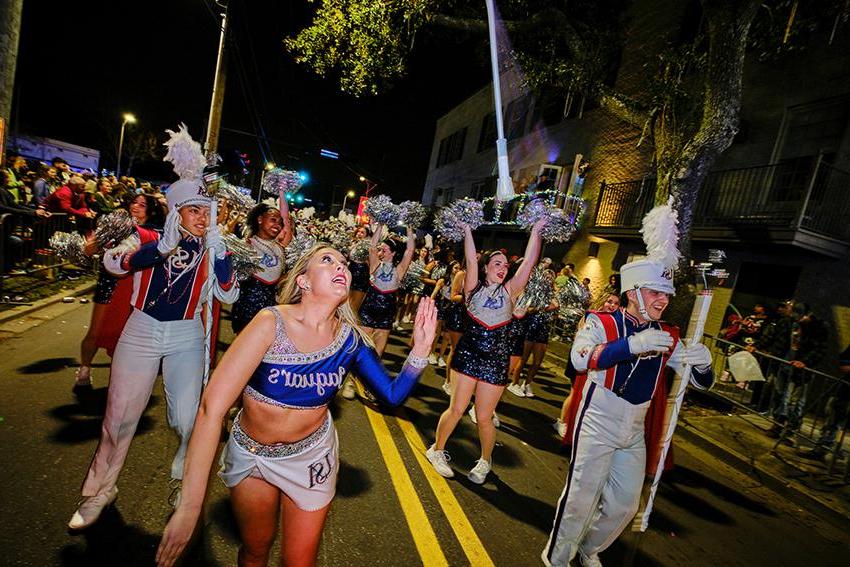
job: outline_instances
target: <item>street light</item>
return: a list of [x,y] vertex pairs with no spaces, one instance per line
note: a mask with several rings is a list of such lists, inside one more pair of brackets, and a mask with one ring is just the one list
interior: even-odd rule
[[345,210],[346,203],[348,198],[354,198],[356,194],[354,190],[349,190],[344,197],[344,199],[342,205],[341,210]]
[[123,149],[123,145],[125,128],[128,123],[135,124],[137,120],[135,116],[131,113],[123,113],[123,120],[120,132],[117,164],[116,171],[116,178],[120,179],[121,167],[121,158]]

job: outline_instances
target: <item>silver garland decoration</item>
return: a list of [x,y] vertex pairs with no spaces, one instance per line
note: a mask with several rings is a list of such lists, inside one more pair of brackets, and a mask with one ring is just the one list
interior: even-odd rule
[[387,226],[397,226],[400,212],[399,206],[393,204],[389,196],[385,195],[376,195],[378,196],[368,198],[365,204],[364,213],[374,221]]
[[134,220],[126,210],[122,209],[118,210],[103,216],[97,221],[97,225],[95,231],[95,239],[101,249],[107,249],[115,246],[133,233],[136,225]]
[[542,199],[535,199],[524,206],[517,216],[517,224],[528,230],[541,219],[545,220],[545,224],[541,230],[541,238],[547,242],[567,242],[575,232],[575,227],[563,210],[550,205]]
[[298,191],[303,184],[300,174],[296,171],[279,168],[273,168],[265,173],[262,184],[262,190],[272,195],[277,196],[282,192],[287,193],[294,193]]
[[414,230],[424,225],[427,219],[428,213],[427,209],[419,202],[413,201],[404,201],[399,206],[399,219],[402,224],[411,229]]
[[484,222],[483,203],[469,199],[462,199],[454,202],[450,205],[441,209],[437,216],[435,224],[436,231],[447,240],[454,242],[462,241],[464,237],[464,226],[469,226],[473,231]]
[[370,240],[365,238],[356,242],[350,250],[349,256],[349,260],[360,263],[364,263],[368,261],[369,255],[369,249],[371,245]]
[[262,255],[252,246],[247,242],[230,233],[224,233],[221,238],[230,254],[232,266],[236,279],[241,281],[247,279],[260,270],[261,266]]
[[93,259],[85,254],[86,240],[78,233],[55,232],[49,239],[49,244],[56,254],[62,258],[74,264],[83,268],[91,268],[93,265]]

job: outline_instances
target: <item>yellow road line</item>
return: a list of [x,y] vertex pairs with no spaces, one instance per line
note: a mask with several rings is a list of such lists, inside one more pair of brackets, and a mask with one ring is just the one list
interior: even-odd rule
[[448,563],[413,485],[409,475],[383,416],[368,407],[364,406],[390,476],[414,542],[425,567],[447,567]]
[[488,567],[494,564],[448,484],[445,479],[436,472],[425,456],[426,448],[413,424],[405,417],[401,409],[398,416],[397,421],[429,483],[439,503],[466,555],[472,567]]

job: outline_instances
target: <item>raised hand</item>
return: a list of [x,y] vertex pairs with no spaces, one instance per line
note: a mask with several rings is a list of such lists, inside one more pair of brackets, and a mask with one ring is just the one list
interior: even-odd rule
[[437,312],[434,300],[429,297],[421,297],[415,319],[413,330],[413,336],[414,346],[412,350],[413,354],[421,358],[425,358],[430,354],[431,346],[436,335],[437,319]]
[[158,251],[164,256],[170,254],[178,245],[181,238],[181,234],[179,229],[181,221],[179,211],[173,210],[168,213],[164,226],[162,235],[158,242],[157,247]]

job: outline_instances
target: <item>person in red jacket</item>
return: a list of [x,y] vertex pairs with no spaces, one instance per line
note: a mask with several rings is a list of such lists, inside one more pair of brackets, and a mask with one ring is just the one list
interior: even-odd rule
[[85,233],[92,227],[91,219],[97,214],[90,210],[86,204],[84,194],[85,182],[79,175],[71,178],[68,182],[46,198],[43,204],[43,208],[52,213],[64,213],[76,220],[78,232]]

